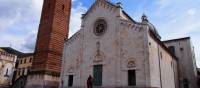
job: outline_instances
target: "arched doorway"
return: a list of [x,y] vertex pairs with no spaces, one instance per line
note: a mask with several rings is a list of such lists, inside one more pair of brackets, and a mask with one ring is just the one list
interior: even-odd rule
[[27,76],[20,76],[13,84],[11,88],[25,88],[26,82],[27,80]]

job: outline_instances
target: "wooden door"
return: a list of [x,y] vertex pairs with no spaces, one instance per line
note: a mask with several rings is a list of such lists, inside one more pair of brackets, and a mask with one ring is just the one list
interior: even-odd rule
[[94,80],[93,81],[95,86],[102,86],[102,65],[95,65],[93,69],[93,74]]

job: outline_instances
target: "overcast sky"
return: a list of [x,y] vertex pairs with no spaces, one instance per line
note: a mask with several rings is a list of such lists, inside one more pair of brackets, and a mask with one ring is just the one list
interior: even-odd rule
[[[152,24],[154,24],[158,31],[162,37],[162,40],[165,40],[191,36],[192,40],[195,50],[197,61],[198,66],[200,67],[200,46],[199,48],[200,40],[200,5],[200,0],[110,0],[114,3],[121,1],[123,4],[123,8],[134,20],[139,21],[142,14],[145,13]],[[0,47],[7,47],[11,46],[11,47],[24,52],[32,52],[34,49],[38,28],[43,0],[0,0]],[[70,30],[70,36],[74,34],[80,28],[81,20],[81,14],[85,13],[90,6],[95,0],[72,0],[73,2],[72,13],[71,17]]]

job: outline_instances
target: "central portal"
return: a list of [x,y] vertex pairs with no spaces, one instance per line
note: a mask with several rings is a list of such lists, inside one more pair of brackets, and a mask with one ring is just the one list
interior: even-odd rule
[[103,69],[102,71],[102,65],[94,65],[93,72],[94,82],[94,86],[102,86],[102,73]]

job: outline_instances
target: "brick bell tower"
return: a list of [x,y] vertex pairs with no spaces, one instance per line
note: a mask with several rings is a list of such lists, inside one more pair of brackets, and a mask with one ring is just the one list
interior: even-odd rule
[[71,0],[44,0],[43,5],[39,28],[36,45],[34,58],[33,60],[32,69],[28,77],[26,88],[57,88],[59,83],[59,78],[61,69],[62,53],[63,53],[64,41],[65,38],[68,38],[69,24],[70,18],[71,4]]

